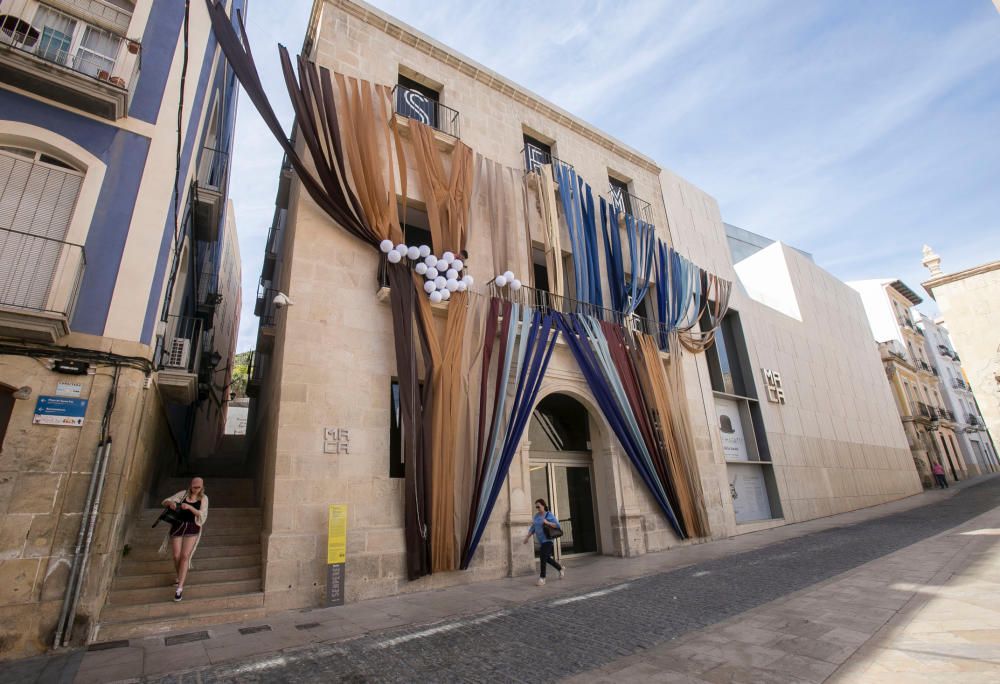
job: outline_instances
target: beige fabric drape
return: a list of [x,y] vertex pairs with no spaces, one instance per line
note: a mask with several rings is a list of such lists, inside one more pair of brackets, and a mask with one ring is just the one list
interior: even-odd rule
[[475,485],[474,455],[476,451],[478,423],[479,382],[481,377],[486,316],[488,312],[488,300],[476,295],[470,295],[465,298],[468,306],[466,328],[466,343],[463,347],[459,374],[458,433],[456,443],[454,533],[457,554],[461,553],[468,527],[467,512],[470,508]]
[[553,177],[551,165],[544,165],[539,168],[539,193],[541,202],[545,255],[547,268],[549,276],[549,291],[555,295],[564,295],[564,284],[562,254],[560,231],[556,199],[556,185]]

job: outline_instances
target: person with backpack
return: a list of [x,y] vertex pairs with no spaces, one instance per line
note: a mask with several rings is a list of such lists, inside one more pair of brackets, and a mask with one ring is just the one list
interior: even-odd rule
[[551,565],[558,571],[560,580],[565,577],[565,570],[559,563],[554,560],[554,540],[563,534],[559,521],[550,511],[544,499],[536,499],[535,504],[535,514],[524,543],[528,544],[533,534],[540,546],[540,576],[537,582],[537,586],[543,586],[546,581],[546,566]]

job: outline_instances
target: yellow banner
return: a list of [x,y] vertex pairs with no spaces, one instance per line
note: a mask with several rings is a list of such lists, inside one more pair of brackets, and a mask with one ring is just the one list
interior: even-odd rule
[[347,508],[347,504],[333,504],[329,506],[328,525],[328,564],[346,563]]

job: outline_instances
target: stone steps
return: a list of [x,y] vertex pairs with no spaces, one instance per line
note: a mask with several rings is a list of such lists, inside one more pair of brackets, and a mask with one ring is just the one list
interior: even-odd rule
[[193,560],[194,566],[187,578],[183,602],[173,602],[175,572],[169,549],[162,556],[159,551],[168,529],[162,522],[155,530],[149,527],[163,509],[147,509],[139,515],[129,535],[130,552],[121,562],[101,614],[95,638],[100,641],[132,638],[201,628],[206,625],[253,619],[264,615],[263,601],[260,534],[262,517],[259,509],[242,506],[234,508],[213,507]]
[[[260,576],[247,579],[192,583],[189,577],[185,584],[184,595],[184,602],[194,599],[224,597],[252,593],[260,590]],[[172,600],[174,590],[173,579],[168,576],[168,581],[156,587],[128,589],[116,589],[111,591],[108,596],[107,602],[109,606],[134,606],[164,601],[168,599]]]
[[[241,580],[255,579],[259,582],[261,574],[260,566],[256,563],[248,563],[237,567],[217,569],[197,569],[189,571],[186,582],[186,587],[190,588],[196,585]],[[112,585],[112,591],[123,590],[172,587],[175,577],[172,568],[165,572],[154,572],[132,575],[120,575],[115,578]]]

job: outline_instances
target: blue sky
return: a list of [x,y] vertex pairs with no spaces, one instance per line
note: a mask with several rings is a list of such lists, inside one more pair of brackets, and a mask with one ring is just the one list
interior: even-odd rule
[[[922,295],[921,245],[928,242],[942,257],[946,273],[1000,258],[1000,16],[991,0],[817,1],[758,0],[525,2],[376,0],[374,5],[588,121],[682,175],[718,199],[725,221],[811,251],[817,263],[844,280],[898,276]],[[267,228],[270,224],[281,153],[250,103],[241,96],[231,188],[240,233],[245,293],[239,350],[253,348],[257,323],[252,313]],[[280,3],[251,0],[249,30],[265,86],[288,130],[292,118],[277,63],[276,44],[282,42],[295,52],[301,45],[312,0],[290,0]]]

